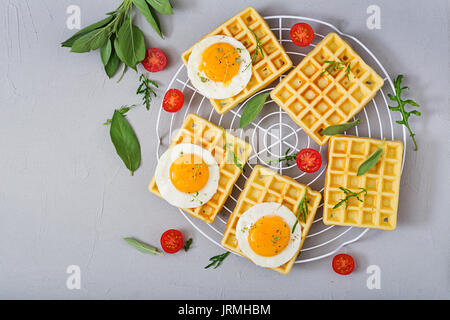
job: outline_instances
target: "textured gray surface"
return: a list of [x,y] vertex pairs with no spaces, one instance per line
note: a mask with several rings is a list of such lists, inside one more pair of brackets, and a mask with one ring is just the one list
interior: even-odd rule
[[[419,152],[413,152],[410,142],[402,179],[398,228],[393,232],[371,231],[361,240],[342,250],[356,256],[358,268],[350,277],[340,277],[331,271],[329,259],[295,266],[287,277],[256,267],[244,259],[232,256],[217,270],[203,270],[209,257],[218,253],[218,248],[203,237],[171,206],[148,193],[147,185],[155,167],[155,117],[161,101],[161,95],[154,101],[152,110],[136,109],[128,116],[140,138],[144,162],[132,178],[113,150],[107,129],[101,123],[120,105],[140,102],[135,95],[137,75],[129,71],[118,85],[104,75],[97,52],[88,54],[72,54],[57,44],[75,32],[65,27],[67,5],[73,4],[81,6],[82,27],[97,20],[121,1],[1,1],[2,27],[0,31],[0,104],[2,113],[0,122],[0,298],[107,298],[180,298],[200,299],[245,298],[305,299],[312,298],[450,298],[449,205],[449,49],[448,1],[377,1],[227,1],[173,0],[175,15],[161,18],[166,40],[157,39],[141,17],[135,19],[146,35],[147,45],[163,48],[169,59],[168,68],[153,77],[165,87],[178,67],[180,53],[205,33],[250,4],[264,15],[287,14],[308,16],[328,21],[345,32],[356,36],[374,52],[393,78],[397,73],[404,73],[413,98],[422,105],[423,117],[410,119],[417,133]],[[191,252],[164,257],[143,255],[128,247],[120,238],[131,235],[157,245],[161,233],[172,226],[195,238]],[[372,3],[381,7],[381,30],[369,30],[366,26],[366,9]],[[66,267],[79,264],[81,271],[81,290],[66,289]],[[377,264],[381,270],[381,290],[369,290],[366,285],[366,267]]]

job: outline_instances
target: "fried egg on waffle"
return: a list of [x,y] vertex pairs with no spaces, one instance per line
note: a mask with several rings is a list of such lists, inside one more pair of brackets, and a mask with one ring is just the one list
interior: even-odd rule
[[222,35],[217,35],[205,38],[195,44],[189,59],[187,67],[189,79],[195,88],[202,94],[208,98],[219,99],[223,99],[231,97],[239,93],[247,86],[252,74],[251,61],[250,54],[243,44],[234,38]]

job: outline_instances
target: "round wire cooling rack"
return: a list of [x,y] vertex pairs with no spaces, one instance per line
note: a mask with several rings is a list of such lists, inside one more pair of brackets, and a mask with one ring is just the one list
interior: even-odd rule
[[[260,115],[248,126],[252,129],[250,134],[237,130],[242,112],[250,97],[238,106],[222,115],[218,115],[207,99],[203,96],[190,84],[185,66],[181,65],[171,80],[167,88],[177,88],[184,93],[187,106],[177,113],[167,113],[160,109],[157,120],[156,131],[159,141],[156,154],[158,159],[168,146],[175,130],[180,127],[188,113],[194,113],[212,122],[229,130],[249,142],[254,147],[242,174],[236,182],[232,193],[213,223],[207,224],[179,210],[192,225],[210,241],[219,246],[226,227],[226,223],[236,204],[240,193],[255,164],[262,164],[291,177],[323,194],[325,177],[326,165],[315,173],[300,173],[294,161],[286,163],[267,164],[267,159],[271,157],[279,158],[285,154],[309,147],[320,151],[323,159],[327,159],[327,148],[316,144],[306,133],[293,122],[288,115],[269,98],[266,102]],[[363,120],[358,126],[349,130],[346,134],[359,136],[400,140],[406,145],[406,133],[403,126],[394,126],[393,115],[388,107],[385,90],[394,91],[394,86],[384,67],[370,50],[355,37],[344,33],[331,24],[317,19],[297,16],[278,15],[264,17],[272,31],[276,35],[295,65],[329,32],[335,32],[345,39],[362,58],[369,65],[384,78],[385,84],[357,116]],[[303,263],[318,260],[334,254],[345,246],[360,239],[369,229],[321,224],[323,202],[320,206],[296,263]],[[315,39],[309,47],[302,48],[293,44],[289,36],[289,31],[293,24],[307,21],[315,31]],[[276,86],[277,80],[267,88],[257,93],[268,92]],[[404,166],[406,148],[404,148],[402,171]]]

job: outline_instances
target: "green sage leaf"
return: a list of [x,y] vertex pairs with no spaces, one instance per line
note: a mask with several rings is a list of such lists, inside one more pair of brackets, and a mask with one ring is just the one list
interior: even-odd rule
[[73,43],[78,39],[83,36],[92,31],[105,26],[112,21],[113,17],[114,16],[108,16],[108,17],[102,20],[88,26],[82,29],[76,33],[71,37],[65,41],[61,43],[62,48],[63,47],[72,47]]
[[109,78],[112,78],[115,74],[117,71],[119,67],[121,62],[116,53],[114,49],[114,47],[112,47],[111,50],[111,55],[108,62],[104,67],[106,73]]
[[172,6],[171,5],[169,1],[170,0],[146,0],[149,5],[151,6],[157,11],[162,14],[173,14]]
[[376,165],[380,158],[382,154],[383,150],[382,148],[384,144],[385,140],[384,138],[382,142],[382,143],[359,167],[357,172],[357,176],[360,176],[364,174],[369,170],[375,165]]
[[100,54],[103,65],[106,66],[111,56],[112,50],[112,43],[110,39],[108,39],[105,45],[100,48]]
[[242,114],[240,121],[240,128],[243,128],[252,122],[260,112],[266,100],[270,93],[271,92],[266,92],[268,93],[263,93],[256,96],[255,96],[249,100]]
[[122,61],[128,66],[136,70],[136,64],[144,59],[146,50],[144,37],[142,32],[139,28],[132,24],[131,18],[128,18],[123,24],[120,28],[117,34],[117,38],[115,40],[115,49],[121,61]]
[[133,176],[134,171],[139,167],[141,160],[141,151],[139,142],[136,136],[134,131],[127,120],[125,118],[118,110],[115,110],[112,119],[111,123],[110,132],[111,140],[115,148],[117,153]]
[[145,18],[147,21],[152,27],[159,35],[162,39],[163,37],[160,29],[159,22],[155,14],[153,14],[146,1],[147,0],[132,0],[133,3]]
[[323,135],[332,136],[343,133],[348,130],[358,125],[361,121],[362,120],[357,119],[354,121],[349,123],[345,123],[336,125],[330,126],[326,128],[321,132]]
[[99,29],[94,30],[82,36],[73,43],[71,50],[71,52],[81,53],[88,52],[92,50],[96,50],[105,45],[108,40],[110,28],[108,27],[104,27]]
[[152,254],[157,254],[163,256],[165,254],[159,251],[154,247],[148,245],[135,239],[126,237],[128,238],[123,238],[126,242],[134,247],[139,251],[143,253]]

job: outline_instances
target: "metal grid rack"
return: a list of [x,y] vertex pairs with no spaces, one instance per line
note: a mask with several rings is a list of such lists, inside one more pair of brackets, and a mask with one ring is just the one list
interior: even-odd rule
[[[262,164],[289,176],[317,191],[323,192],[326,165],[322,165],[321,169],[315,173],[310,174],[299,172],[294,162],[288,165],[284,163],[268,164],[262,154],[278,158],[284,154],[289,147],[291,152],[306,148],[314,148],[322,154],[322,158],[326,161],[327,147],[318,145],[281,110],[272,100],[268,99],[260,115],[249,126],[253,130],[249,137],[241,130],[239,136],[252,144],[253,151],[243,173],[236,183],[233,192],[212,224],[207,224],[179,210],[192,225],[209,240],[219,246],[229,216],[233,210],[247,178],[255,164]],[[385,91],[394,92],[393,84],[385,69],[373,53],[355,37],[344,33],[331,24],[317,19],[295,16],[277,15],[264,18],[296,66],[311,49],[295,46],[290,39],[289,32],[292,25],[299,22],[305,22],[311,25],[315,31],[315,38],[311,48],[329,32],[336,32],[353,47],[374,70],[384,78],[385,84],[376,95],[356,117],[363,120],[359,126],[351,129],[346,134],[395,140],[401,140],[406,146],[406,133],[403,126],[394,126],[394,116],[389,109]],[[181,111],[172,114],[159,110],[156,126],[156,133],[159,140],[156,154],[158,159],[168,146],[175,130],[179,127],[188,113],[195,113],[218,125],[231,130],[239,128],[239,119],[249,98],[240,105],[223,115],[218,115],[205,97],[198,93],[196,89],[190,85],[185,65],[181,65],[171,80],[167,88],[177,88],[184,93],[187,104]],[[335,226],[327,226],[322,223],[322,203],[296,263],[303,263],[318,260],[334,254],[343,247],[360,239],[369,229]],[[258,93],[267,92],[273,89],[277,81]],[[404,148],[402,171],[405,159],[406,148]]]

